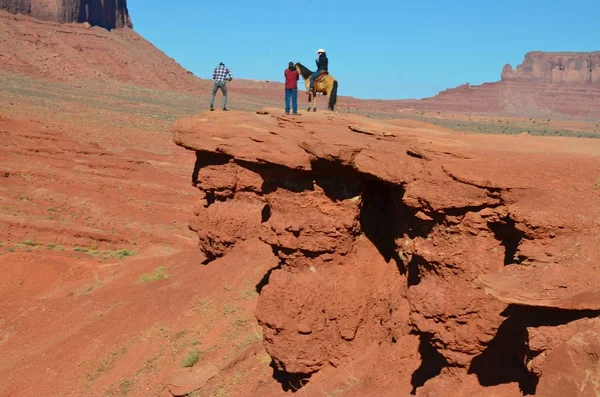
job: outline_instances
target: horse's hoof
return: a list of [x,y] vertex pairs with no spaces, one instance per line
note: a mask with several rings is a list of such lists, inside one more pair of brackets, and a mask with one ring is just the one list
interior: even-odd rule
[[316,112],[316,107],[314,110],[313,108],[313,112]]

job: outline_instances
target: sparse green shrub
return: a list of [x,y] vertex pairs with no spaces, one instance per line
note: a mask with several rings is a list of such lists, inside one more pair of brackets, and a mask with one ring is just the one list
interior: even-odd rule
[[120,259],[121,259],[135,255],[135,251],[123,250],[118,250],[115,255]]
[[222,314],[226,316],[227,315],[228,315],[236,313],[237,309],[232,305],[227,303],[223,305],[222,310]]
[[195,349],[188,351],[184,357],[181,362],[181,367],[185,368],[189,368],[194,366],[199,360],[200,356],[200,352],[196,349]]
[[156,269],[155,270],[153,274],[145,274],[140,277],[139,283],[143,283],[142,284],[151,282],[168,278],[169,276],[165,274],[166,268],[164,267],[160,267]]

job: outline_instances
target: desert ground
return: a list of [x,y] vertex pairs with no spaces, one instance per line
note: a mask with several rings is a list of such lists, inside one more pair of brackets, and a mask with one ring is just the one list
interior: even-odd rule
[[[320,97],[320,111],[291,118],[283,114],[281,83],[234,80],[230,85],[230,112],[207,112],[210,81],[197,79],[131,31],[109,31],[80,24],[63,25],[0,12],[0,109],[0,395],[14,397],[45,396],[194,396],[198,397],[305,396],[478,396],[515,397],[524,395],[589,397],[597,395],[600,297],[597,290],[600,228],[600,139],[600,120],[555,115],[540,117],[418,109],[389,102],[340,97],[338,113],[325,112],[325,99]],[[197,153],[200,163],[198,180],[191,184]],[[98,62],[108,52],[113,63]]]

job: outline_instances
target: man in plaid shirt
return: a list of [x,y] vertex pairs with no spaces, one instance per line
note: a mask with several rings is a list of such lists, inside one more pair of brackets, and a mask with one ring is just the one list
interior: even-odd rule
[[217,68],[215,68],[213,75],[214,84],[211,98],[210,103],[210,110],[213,111],[214,109],[214,103],[216,94],[219,89],[223,92],[223,110],[227,112],[227,89],[226,82],[232,80],[232,76],[230,70],[221,62]]

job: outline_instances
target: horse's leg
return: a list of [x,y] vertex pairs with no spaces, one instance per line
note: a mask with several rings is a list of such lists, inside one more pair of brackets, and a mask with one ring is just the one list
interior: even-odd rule
[[309,91],[310,84],[309,80],[305,80],[305,84],[307,92],[309,92],[308,99],[308,106],[307,111],[310,112],[311,110],[311,106],[310,106],[312,99],[312,92]]
[[316,90],[313,98],[313,112],[316,112],[317,108],[317,93]]

